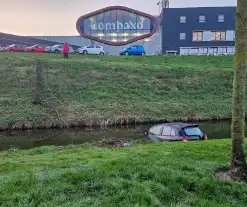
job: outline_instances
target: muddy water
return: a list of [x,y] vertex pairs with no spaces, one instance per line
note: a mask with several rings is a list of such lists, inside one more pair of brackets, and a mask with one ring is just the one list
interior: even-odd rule
[[[111,145],[112,142],[125,143],[141,143],[152,142],[143,134],[152,126],[148,125],[138,125],[136,126],[130,126],[105,128],[101,128],[87,129],[83,130],[79,128],[71,129],[63,129],[41,130],[36,130],[12,132],[6,132],[0,133],[0,150],[6,150],[10,148],[28,149],[36,147],[51,145],[60,146],[86,144],[98,145],[99,143],[107,144]],[[230,138],[230,129],[231,123],[228,121],[221,121],[219,122],[205,122],[199,123],[201,129],[208,134],[209,139],[215,139]]]

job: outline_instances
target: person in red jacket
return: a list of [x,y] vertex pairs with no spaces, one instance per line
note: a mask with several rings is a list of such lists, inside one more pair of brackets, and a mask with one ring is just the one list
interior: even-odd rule
[[63,45],[63,50],[64,58],[67,58],[68,60],[69,50],[69,46],[67,42],[66,41]]

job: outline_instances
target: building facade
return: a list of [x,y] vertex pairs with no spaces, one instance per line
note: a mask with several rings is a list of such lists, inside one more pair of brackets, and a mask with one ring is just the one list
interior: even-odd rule
[[[106,53],[110,55],[119,55],[119,52],[123,49],[135,44],[142,45],[145,49],[147,55],[153,55],[161,53],[161,41],[162,39],[161,34],[162,28],[163,27],[159,26],[155,34],[154,34],[150,37],[125,45],[119,46],[108,45],[103,43],[95,43],[99,44],[103,46]],[[73,45],[79,47],[83,47],[93,43],[92,40],[86,38],[78,35],[76,36],[32,36],[32,38],[60,43],[68,42],[68,44]],[[126,36],[126,38],[131,38],[131,36]],[[158,22],[159,21],[159,17],[157,17]]]
[[201,7],[197,8],[164,8],[161,15],[162,17],[162,53],[165,54],[196,55],[207,55],[234,54],[235,50],[235,23],[236,7]]

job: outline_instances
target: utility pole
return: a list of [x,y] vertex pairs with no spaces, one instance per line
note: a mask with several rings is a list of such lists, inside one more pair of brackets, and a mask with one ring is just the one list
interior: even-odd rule
[[160,0],[157,4],[159,7],[159,13],[161,13],[161,11],[165,8],[169,8],[170,6],[170,1],[168,0]]

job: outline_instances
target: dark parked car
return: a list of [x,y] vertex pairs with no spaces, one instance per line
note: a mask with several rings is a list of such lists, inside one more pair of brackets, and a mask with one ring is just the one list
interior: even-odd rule
[[166,124],[161,124],[153,127],[146,133],[152,140],[157,141],[184,141],[201,140],[205,140],[207,139],[207,135],[201,131],[198,125],[196,124],[176,123],[164,123]]

